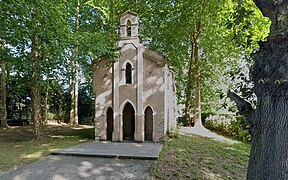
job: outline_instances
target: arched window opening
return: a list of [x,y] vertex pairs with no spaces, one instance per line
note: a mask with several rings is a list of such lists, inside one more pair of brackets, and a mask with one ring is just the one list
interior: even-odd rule
[[127,30],[127,36],[130,37],[132,33],[132,28],[130,19],[129,21],[128,19],[126,28]]
[[125,76],[126,78],[126,84],[132,84],[132,67],[130,63],[127,63],[126,66]]

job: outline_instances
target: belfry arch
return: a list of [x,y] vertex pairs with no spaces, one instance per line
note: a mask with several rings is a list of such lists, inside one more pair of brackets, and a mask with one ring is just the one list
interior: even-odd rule
[[130,19],[128,19],[127,22],[126,28],[127,32],[126,33],[129,38],[132,34],[132,28],[131,24],[132,24]]

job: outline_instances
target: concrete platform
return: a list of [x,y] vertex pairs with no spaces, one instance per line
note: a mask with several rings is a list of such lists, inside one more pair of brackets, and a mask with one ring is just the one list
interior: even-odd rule
[[162,144],[156,143],[150,143],[120,142],[115,142],[101,141],[99,142],[94,142],[86,143],[74,146],[54,152],[50,153],[53,155],[67,155],[71,156],[92,157],[112,158],[127,159],[135,159],[152,160],[156,160],[159,158],[159,154],[163,146]]

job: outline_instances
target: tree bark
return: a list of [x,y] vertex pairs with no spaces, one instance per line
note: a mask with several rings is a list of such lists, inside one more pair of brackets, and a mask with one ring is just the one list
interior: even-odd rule
[[[78,97],[79,75],[79,47],[78,42],[75,48],[75,104],[74,125],[78,125]],[[76,31],[77,35],[79,33],[80,21],[80,0],[77,1],[76,18]]]
[[195,63],[195,68],[194,72],[195,80],[195,92],[194,109],[194,117],[193,119],[195,128],[196,127],[203,127],[201,119],[201,94],[200,77],[200,67],[199,50],[199,44],[200,38],[199,40],[199,35],[197,35],[193,37],[194,45],[194,50],[193,54]]
[[71,102],[70,119],[70,126],[74,126],[73,125],[75,121],[75,114],[74,116],[75,112],[75,65],[74,54],[74,50],[72,50],[71,68],[71,95]]
[[78,125],[78,93],[79,87],[78,89],[79,85],[79,67],[78,56],[79,58],[78,54],[79,50],[78,45],[75,49],[75,92],[74,99],[75,97],[74,115],[74,119],[73,126]]
[[191,106],[191,100],[193,79],[193,55],[194,49],[193,42],[192,40],[191,45],[190,60],[188,66],[189,66],[187,78],[188,79],[186,89],[186,93],[185,106],[184,113],[186,124],[187,126],[191,126],[191,120],[190,116]]
[[[78,125],[78,95],[79,77],[79,61],[78,63],[79,55],[79,49],[78,40],[75,46],[74,44],[74,46],[72,52],[72,63],[71,65],[72,69],[72,73],[71,92],[71,102],[70,121],[70,126],[74,126]],[[80,23],[79,24],[80,18],[80,0],[77,0],[76,15],[75,34],[77,34],[78,36]]]
[[48,102],[49,96],[49,86],[50,88],[49,83],[49,73],[47,76],[46,85],[45,96],[44,109],[45,107],[44,114],[44,122],[46,126],[48,122],[48,120],[49,106]]
[[280,180],[288,179],[288,169],[287,165],[288,159],[288,115],[288,76],[287,72],[288,66],[288,32],[287,28],[288,22],[288,1],[279,1],[273,0],[269,1],[265,0],[255,0],[256,4],[263,13],[263,15],[269,17],[272,22],[269,36],[266,42],[262,43],[259,51],[254,56],[254,65],[252,74],[252,78],[255,85],[254,90],[257,97],[257,105],[254,116],[251,121],[252,139],[252,144],[247,175],[247,179],[251,180],[274,179]]
[[41,116],[41,104],[40,87],[40,83],[39,85],[40,79],[41,65],[40,60],[41,62],[40,42],[41,44],[40,39],[37,34],[39,31],[39,24],[36,13],[33,13],[32,17],[33,17],[32,21],[33,21],[35,29],[34,36],[33,34],[32,41],[32,67],[31,65],[32,71],[32,78],[31,76],[32,85],[31,90],[32,88],[32,98],[33,104],[32,109],[33,113],[34,125],[34,133],[35,139],[39,139],[43,137],[44,135],[44,127],[43,120]]
[[[6,104],[7,96],[6,88],[7,78],[6,65],[7,63],[6,58],[4,58],[2,59],[1,68],[1,107],[2,105],[1,112],[1,127],[4,128],[8,127],[7,120],[7,108]],[[5,46],[5,42],[3,38],[1,41],[1,47],[4,52]]]

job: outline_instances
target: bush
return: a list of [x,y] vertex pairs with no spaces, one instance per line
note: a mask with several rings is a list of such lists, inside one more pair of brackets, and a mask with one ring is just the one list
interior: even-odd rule
[[206,119],[204,126],[209,129],[212,130],[219,131],[228,135],[229,136],[233,136],[233,137],[246,142],[251,141],[251,136],[249,132],[249,126],[246,122],[246,118],[243,116],[239,115],[235,117],[229,117],[231,118],[221,115],[213,115],[215,116],[210,116],[207,118]]
[[201,120],[203,124],[204,124],[206,120],[208,117],[216,115],[216,113],[209,111],[207,112],[205,112],[201,113]]

